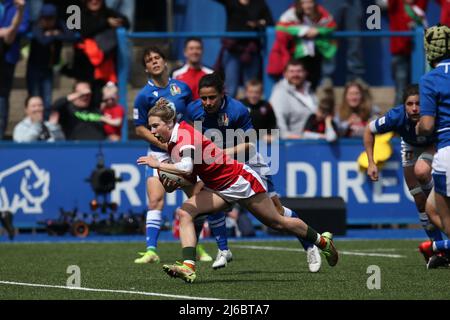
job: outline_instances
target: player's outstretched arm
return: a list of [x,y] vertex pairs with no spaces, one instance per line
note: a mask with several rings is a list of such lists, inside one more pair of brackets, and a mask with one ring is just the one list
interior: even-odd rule
[[193,169],[193,159],[189,157],[183,157],[180,162],[175,163],[161,162],[154,157],[150,155],[151,156],[140,156],[137,160],[138,165],[147,165],[155,169],[158,169],[167,172],[175,174],[188,175],[192,173]]
[[378,180],[378,169],[374,161],[373,155],[374,149],[375,136],[371,131],[369,125],[367,125],[364,132],[364,139],[363,137],[365,150],[368,158],[368,165],[367,174],[373,182]]

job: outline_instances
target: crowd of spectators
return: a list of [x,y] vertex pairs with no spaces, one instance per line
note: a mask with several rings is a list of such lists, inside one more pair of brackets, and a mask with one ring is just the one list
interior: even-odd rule
[[[380,110],[373,102],[368,84],[364,81],[365,67],[360,37],[336,40],[326,37],[336,30],[361,31],[363,11],[359,0],[334,1],[296,0],[278,17],[273,17],[266,0],[213,0],[224,6],[226,17],[226,31],[264,31],[267,26],[275,26],[276,38],[268,57],[267,71],[262,69],[261,39],[222,39],[222,46],[215,65],[209,68],[202,63],[203,44],[200,38],[186,38],[184,49],[185,64],[172,72],[172,77],[186,82],[192,91],[194,99],[198,98],[198,82],[203,75],[219,70],[223,72],[227,94],[240,100],[249,108],[255,129],[266,129],[268,133],[259,138],[273,140],[272,130],[278,128],[282,139],[323,139],[332,143],[339,137],[362,137],[363,130],[370,119],[380,114]],[[134,31],[136,1],[122,0],[81,0],[77,1],[25,0],[1,0],[0,8],[0,141],[4,138],[10,110],[9,100],[16,65],[20,58],[20,48],[27,36],[29,47],[27,57],[26,75],[28,94],[25,104],[25,117],[14,129],[13,140],[23,142],[27,141],[86,140],[106,139],[118,142],[122,136],[121,128],[126,117],[123,107],[118,104],[116,57],[117,42],[115,30],[121,26]],[[426,25],[425,12],[429,0],[380,0],[376,2],[384,4],[389,18],[391,31],[404,31]],[[404,87],[410,82],[410,71],[412,43],[409,37],[394,37],[390,39],[392,58],[392,74],[395,84],[396,104]],[[52,96],[54,71],[57,66],[61,67],[61,50],[64,44],[73,46],[73,60],[61,68],[61,73],[76,80],[73,92],[54,101]],[[341,101],[335,103],[333,85],[336,68],[336,54],[342,41],[346,41],[346,83]],[[65,6],[75,3],[81,7],[81,30],[69,31],[61,19]],[[276,80],[270,96],[263,97],[262,72],[266,72]],[[436,0],[442,8],[441,23],[450,23],[450,1]],[[325,95],[317,94],[324,89]]]
[[[104,0],[84,0],[73,3],[81,7],[81,29],[74,31],[68,30],[65,22],[61,18],[61,6],[65,9],[66,1],[47,1],[3,0],[0,13],[0,139],[4,138],[10,111],[9,97],[11,92],[16,64],[20,58],[21,41],[28,35],[26,78],[28,96],[25,102],[25,117],[14,129],[13,140],[18,142],[67,140],[92,140],[107,139],[113,141],[120,141],[122,124],[124,120],[124,109],[118,103],[116,59],[117,42],[115,29],[121,27],[129,28],[130,22],[125,15],[107,7]],[[54,88],[53,81],[55,68],[61,63],[61,52],[64,42],[73,46],[73,61],[61,69],[62,73],[75,79],[74,91],[67,96],[53,101],[52,95]],[[134,1],[108,1],[112,5],[130,14]]]

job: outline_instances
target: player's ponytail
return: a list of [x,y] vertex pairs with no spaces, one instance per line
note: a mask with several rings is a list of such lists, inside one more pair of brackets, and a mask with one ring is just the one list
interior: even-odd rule
[[210,74],[208,74],[202,77],[199,83],[199,90],[205,87],[214,87],[218,93],[224,93],[224,78],[222,73],[217,71]]
[[166,123],[175,122],[176,117],[176,113],[175,109],[171,106],[171,104],[167,99],[161,98],[156,102],[156,103],[154,107],[150,109],[148,113],[148,117],[155,116],[161,118],[161,120],[165,122]]

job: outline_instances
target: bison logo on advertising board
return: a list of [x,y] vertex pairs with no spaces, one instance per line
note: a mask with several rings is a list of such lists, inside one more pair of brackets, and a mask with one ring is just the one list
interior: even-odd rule
[[0,172],[0,211],[10,211],[14,213],[21,209],[24,214],[39,214],[43,213],[42,205],[47,199],[49,195],[50,175],[48,171],[39,168],[33,160],[27,160]]

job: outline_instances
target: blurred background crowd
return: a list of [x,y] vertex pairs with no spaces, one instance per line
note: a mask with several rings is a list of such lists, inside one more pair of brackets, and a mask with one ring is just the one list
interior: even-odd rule
[[[281,139],[323,139],[332,143],[341,137],[361,138],[366,124],[388,108],[401,103],[401,92],[411,81],[411,67],[412,39],[408,37],[392,37],[386,39],[390,53],[390,69],[381,72],[388,73],[393,82],[385,85],[390,91],[375,89],[367,70],[382,62],[365,56],[362,37],[337,38],[326,37],[336,31],[366,31],[367,5],[378,5],[391,31],[407,31],[419,27],[427,28],[427,11],[431,5],[439,12],[439,21],[444,24],[450,24],[450,2],[445,0],[396,0],[374,1],[350,0],[295,0],[287,1],[255,0],[201,0],[221,7],[225,22],[224,31],[264,31],[269,27],[275,28],[275,41],[269,52],[265,52],[262,38],[222,38],[213,63],[205,62],[204,52],[210,41],[199,38],[132,41],[129,56],[132,66],[129,77],[128,110],[119,104],[116,28],[124,28],[129,32],[154,31],[174,31],[175,19],[182,20],[187,28],[207,16],[207,11],[196,10],[195,14],[189,13],[187,1],[166,0],[154,1],[132,0],[2,0],[0,5],[0,139],[21,142],[69,140],[100,140],[121,141],[123,122],[132,120],[132,103],[138,89],[145,84],[145,74],[140,62],[143,47],[155,44],[168,53],[172,77],[185,81],[191,88],[196,99],[198,80],[203,75],[218,70],[224,75],[227,94],[241,100],[249,109],[256,129],[279,129]],[[81,10],[79,30],[69,30],[66,23],[71,16],[66,9],[76,4]],[[264,77],[266,73],[276,81],[269,96],[264,96]],[[264,68],[263,59],[269,61]],[[129,138],[134,138],[130,129]]]

